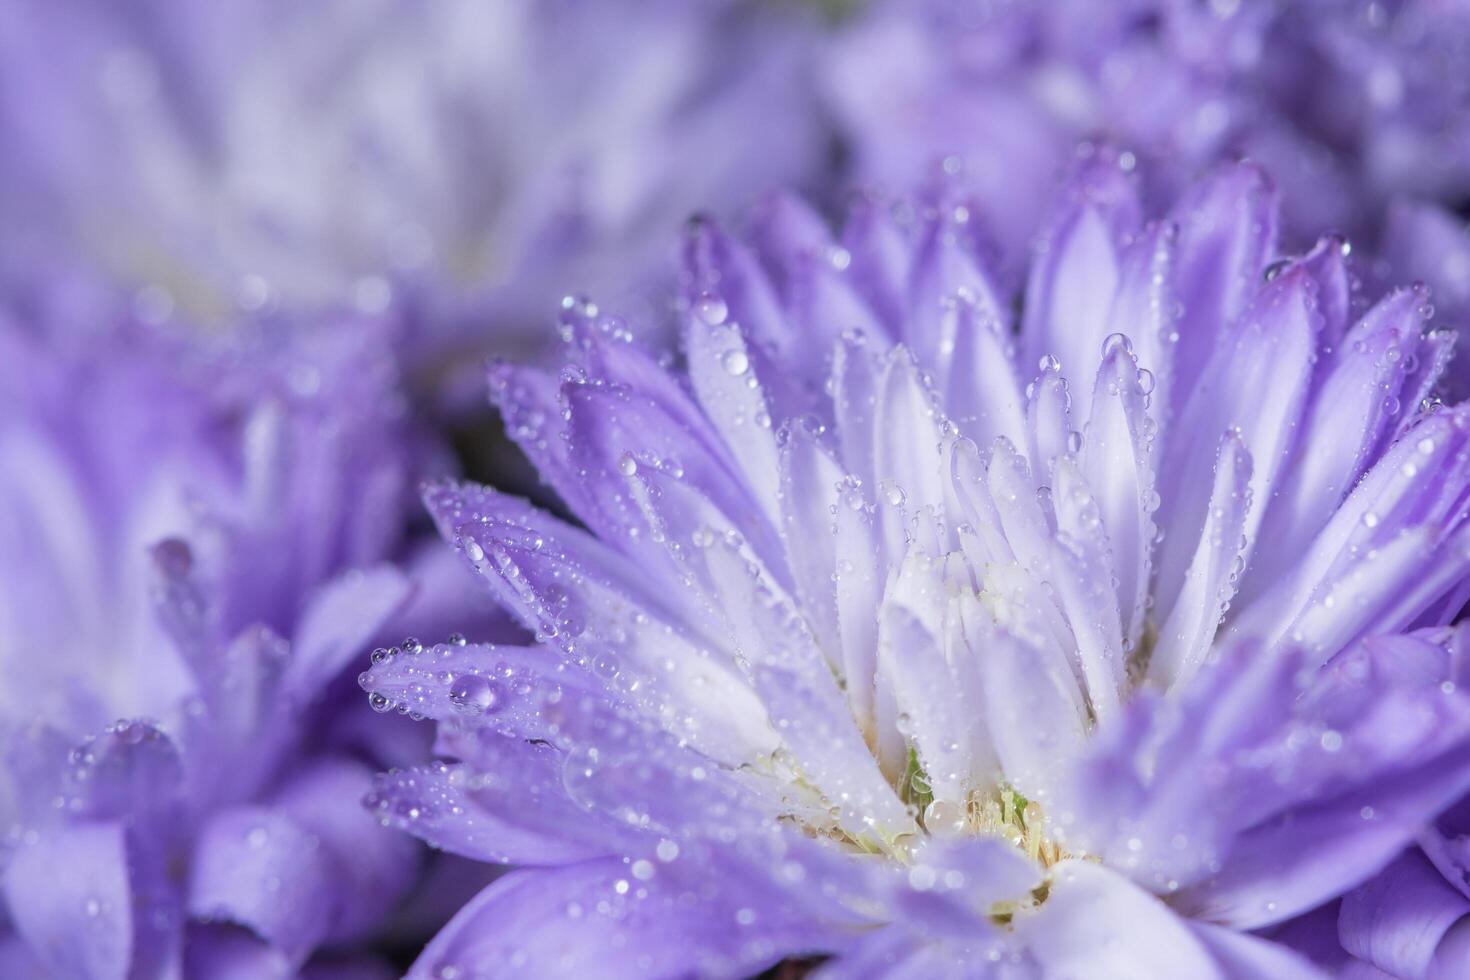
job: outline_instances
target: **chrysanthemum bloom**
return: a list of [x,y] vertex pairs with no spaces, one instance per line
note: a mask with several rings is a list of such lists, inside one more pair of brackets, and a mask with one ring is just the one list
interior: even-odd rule
[[[1277,937],[1310,951],[1333,969],[1333,975],[1370,980],[1389,977],[1446,980],[1463,975],[1470,961],[1470,900],[1467,896],[1466,839],[1470,829],[1470,799],[1464,798],[1419,833],[1419,846],[1404,852],[1374,878],[1335,901],[1277,931]],[[1363,646],[1377,649],[1343,657],[1343,668],[1372,676],[1370,683],[1393,686],[1401,683],[1465,685],[1470,682],[1466,657],[1470,634],[1464,628],[1421,631],[1412,635],[1374,637]]]
[[411,841],[382,831],[355,803],[373,776],[373,757],[331,718],[372,717],[366,709],[334,715],[322,699],[327,684],[410,595],[409,576],[382,561],[399,546],[409,470],[403,408],[388,343],[372,322],[244,331],[227,345],[208,346],[137,326],[77,336],[54,325],[37,332],[12,323],[0,330],[0,581],[0,746],[0,976],[108,979],[292,975],[320,945],[358,940],[382,918],[413,878],[418,859]]
[[[0,279],[33,290],[53,268],[91,259],[155,308],[166,303],[196,319],[232,320],[238,312],[355,300],[372,310],[398,296],[423,312],[427,332],[409,350],[415,364],[436,359],[474,328],[499,351],[525,341],[571,282],[584,289],[635,291],[666,264],[664,229],[698,206],[737,206],[770,184],[800,180],[823,159],[810,85],[799,82],[807,19],[796,5],[777,11],[745,0],[570,3],[563,0],[453,0],[428,6],[391,0],[299,4],[285,0],[183,11],[173,3],[23,0],[0,23],[0,110],[8,148],[0,168],[0,207],[12,220],[0,250]],[[734,139],[758,125],[761,141]]]
[[1078,177],[1034,259],[1018,331],[973,252],[975,213],[960,204],[936,212],[859,201],[839,240],[794,200],[772,202],[747,246],[702,221],[689,232],[684,366],[677,371],[627,343],[627,325],[573,300],[566,316],[573,362],[558,375],[500,366],[491,381],[511,431],[585,529],[480,486],[441,484],[426,491],[431,511],[468,561],[541,639],[533,648],[447,644],[381,661],[360,678],[374,703],[435,717],[444,764],[385,775],[369,801],[383,819],[460,854],[525,866],[484,891],[423,953],[413,977],[742,975],[787,958],[822,957],[829,976],[1220,977],[1311,975],[1305,959],[1252,933],[1318,907],[1373,875],[1470,784],[1470,705],[1451,682],[1447,655],[1416,674],[1395,673],[1368,637],[1443,623],[1461,603],[1470,557],[1470,408],[1443,409],[1427,398],[1447,356],[1444,336],[1427,331],[1423,292],[1407,288],[1363,309],[1338,239],[1284,262],[1275,256],[1276,195],[1261,171],[1234,166],[1193,190],[1165,221],[1143,223],[1130,174],[1102,153]]
[[871,4],[836,33],[827,62],[827,90],[853,146],[855,167],[865,176],[890,182],[910,179],[940,158],[979,185],[1008,243],[1026,242],[1036,227],[1041,188],[1063,167],[1077,138],[1102,136],[1125,142],[1150,168],[1167,193],[1222,159],[1243,154],[1267,164],[1284,189],[1289,227],[1310,239],[1328,230],[1376,236],[1388,202],[1401,197],[1457,206],[1470,192],[1470,83],[1463,68],[1470,51],[1470,11],[1457,3],[1182,3],[1141,0],[1109,4],[1029,2],[970,3],[951,0]]

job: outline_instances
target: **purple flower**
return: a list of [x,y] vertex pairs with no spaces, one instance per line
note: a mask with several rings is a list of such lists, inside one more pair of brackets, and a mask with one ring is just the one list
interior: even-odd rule
[[998,234],[1015,249],[1034,232],[1049,183],[1065,168],[1077,138],[1101,136],[1117,141],[1150,165],[1163,198],[1218,161],[1245,154],[1267,165],[1284,187],[1289,231],[1304,241],[1330,229],[1364,240],[1379,231],[1386,205],[1401,197],[1455,205],[1470,192],[1470,92],[1462,69],[1470,49],[1470,11],[1461,3],[1424,2],[1348,4],[1325,2],[1282,4],[1140,0],[1114,4],[1006,2],[973,2],[877,3],[839,31],[827,61],[827,92],[851,140],[858,174],[891,183],[911,180],[938,160],[977,183],[997,216]]
[[[1279,930],[1278,938],[1317,955],[1340,976],[1416,978],[1446,978],[1462,975],[1470,962],[1470,923],[1461,921],[1470,907],[1466,894],[1465,847],[1467,800],[1462,800],[1418,833],[1418,846],[1399,855],[1380,874],[1333,903]],[[1342,658],[1340,668],[1364,678],[1367,683],[1389,687],[1451,688],[1467,684],[1466,629],[1427,630],[1411,636],[1373,637],[1354,655]]]
[[0,473],[0,632],[0,746],[0,974],[17,977],[142,978],[185,976],[293,976],[317,947],[358,940],[379,922],[411,881],[420,857],[408,839],[383,833],[355,804],[373,776],[371,748],[331,721],[327,686],[410,597],[410,577],[384,561],[399,548],[411,464],[403,405],[383,323],[351,317],[340,323],[259,323],[218,344],[134,325],[93,332],[7,323],[0,331]]
[[[29,291],[81,258],[140,293],[150,309],[173,307],[193,320],[230,321],[242,310],[298,309],[353,300],[370,313],[397,299],[423,316],[425,334],[407,349],[415,367],[434,367],[450,346],[475,342],[503,351],[531,341],[569,280],[587,289],[626,288],[631,302],[664,265],[663,230],[697,207],[733,207],[769,185],[803,178],[824,150],[809,84],[800,84],[807,18],[739,3],[618,2],[590,5],[554,0],[420,4],[395,0],[304,5],[276,0],[228,10],[181,11],[172,3],[141,2],[122,10],[104,0],[24,0],[0,26],[0,114],[8,134],[0,203],[15,225],[0,254],[0,276]],[[761,140],[742,138],[759,125]]]
[[[1314,976],[1308,960],[1258,934],[1340,897],[1388,864],[1470,786],[1470,713],[1442,627],[1464,605],[1470,562],[1470,407],[1442,408],[1431,396],[1448,354],[1447,337],[1428,330],[1424,290],[1396,290],[1369,307],[1355,290],[1343,241],[1327,238],[1302,257],[1277,254],[1277,192],[1255,166],[1230,166],[1188,191],[1164,220],[1145,221],[1135,174],[1109,151],[1082,163],[1032,260],[1021,321],[979,257],[975,201],[933,208],[860,199],[839,238],[794,198],[771,199],[745,242],[701,221],[688,232],[682,369],[640,350],[623,322],[578,299],[565,304],[571,362],[558,374],[500,365],[490,380],[511,432],[582,527],[482,486],[440,483],[425,495],[443,534],[539,639],[535,647],[448,644],[379,662],[361,680],[374,703],[435,718],[442,763],[384,775],[369,801],[383,819],[451,852],[522,866],[484,891],[427,947],[410,976],[740,976],[789,958],[819,957],[822,976]],[[1396,670],[1396,643],[1425,649],[1421,670]]]

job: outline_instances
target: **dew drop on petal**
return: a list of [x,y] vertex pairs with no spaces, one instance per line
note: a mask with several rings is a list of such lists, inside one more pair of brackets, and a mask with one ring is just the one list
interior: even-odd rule
[[449,688],[449,698],[456,708],[465,713],[474,714],[486,713],[494,710],[499,701],[499,695],[491,681],[479,674],[463,674],[455,679]]
[[709,326],[717,326],[723,324],[728,317],[728,306],[720,297],[707,293],[702,295],[694,302],[694,313],[704,323]]

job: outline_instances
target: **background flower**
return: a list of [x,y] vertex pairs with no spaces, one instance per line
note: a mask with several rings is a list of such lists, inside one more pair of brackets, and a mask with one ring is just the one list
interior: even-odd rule
[[[1383,3],[1128,2],[1112,4],[1007,2],[935,2],[866,4],[837,34],[827,64],[827,91],[851,141],[856,174],[897,187],[939,167],[962,172],[978,186],[996,235],[1014,260],[1039,226],[1050,181],[1065,168],[1078,139],[1110,138],[1147,163],[1158,205],[1216,162],[1244,154],[1267,165],[1284,188],[1288,239],[1299,246],[1330,230],[1348,235],[1360,246],[1378,241],[1387,207],[1398,199],[1458,208],[1470,193],[1470,99],[1463,72],[1470,32],[1464,5],[1429,2]],[[1465,277],[1439,274],[1435,286],[1454,278],[1463,292]]]
[[9,134],[0,201],[9,218],[0,264],[7,291],[35,292],[81,260],[139,290],[149,309],[178,309],[188,320],[227,323],[241,310],[311,307],[350,301],[373,313],[396,297],[425,320],[405,354],[415,368],[441,367],[460,343],[503,350],[537,342],[556,300],[570,288],[617,290],[631,304],[662,271],[667,230],[695,210],[731,207],[772,182],[799,181],[820,161],[825,145],[802,74],[808,21],[800,7],[744,4],[510,2],[255,4],[183,11],[170,3],[67,1],[20,3],[0,28],[0,115]]
[[[331,687],[345,665],[391,622],[443,626],[435,617],[447,598],[458,622],[480,618],[438,562],[405,561],[406,504],[414,473],[430,467],[430,442],[412,442],[385,321],[355,317],[311,322],[255,321],[219,343],[121,319],[105,330],[60,323],[7,323],[0,335],[5,409],[0,420],[0,555],[6,587],[0,599],[3,759],[0,774],[4,927],[0,935],[0,971],[10,976],[123,977],[218,976],[232,969],[254,976],[292,975],[320,945],[361,942],[399,901],[417,874],[420,856],[406,839],[384,833],[357,806],[375,767],[420,757],[424,747],[408,734],[357,723],[370,714]],[[414,600],[415,582],[450,591],[431,602]]]
[[565,311],[572,362],[557,375],[502,365],[491,376],[510,430],[586,531],[484,487],[444,483],[426,495],[443,532],[540,641],[540,648],[450,644],[382,660],[361,679],[373,703],[435,717],[443,763],[387,775],[372,800],[382,818],[457,854],[530,866],[490,886],[424,951],[413,976],[599,971],[612,975],[740,975],[790,956],[830,955],[829,975],[1312,976],[1306,961],[1249,933],[1308,912],[1373,876],[1470,785],[1470,711],[1443,657],[1430,678],[1370,669],[1390,650],[1365,638],[1450,621],[1465,602],[1467,409],[1441,409],[1430,395],[1446,361],[1446,338],[1430,331],[1422,290],[1404,289],[1368,307],[1356,296],[1341,239],[1280,260],[1275,188],[1255,166],[1227,167],[1187,193],[1164,221],[1144,222],[1134,168],[1113,152],[1096,152],[1059,200],[1030,271],[1020,332],[977,250],[978,200],[928,207],[860,201],[839,239],[795,199],[769,200],[745,244],[706,221],[688,233],[683,373],[673,374],[631,342],[625,322],[576,300]]

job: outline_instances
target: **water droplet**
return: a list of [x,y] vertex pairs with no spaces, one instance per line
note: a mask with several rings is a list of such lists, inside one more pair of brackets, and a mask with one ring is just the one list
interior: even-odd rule
[[725,323],[729,314],[728,307],[724,300],[714,294],[706,293],[699,295],[694,304],[694,313],[703,323],[709,326],[717,326]]
[[1264,269],[1264,280],[1268,282],[1272,281],[1276,278],[1292,264],[1292,259],[1281,259],[1271,263]]
[[749,359],[745,352],[739,348],[735,348],[724,353],[721,358],[721,363],[725,371],[732,376],[742,376],[748,371],[750,366]]
[[467,714],[483,714],[495,710],[500,700],[499,693],[493,682],[478,674],[462,674],[450,685],[449,698],[458,710]]

